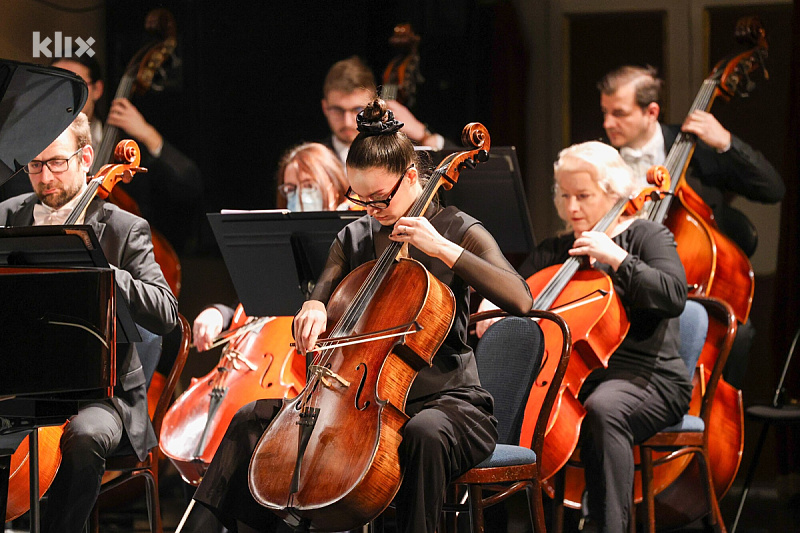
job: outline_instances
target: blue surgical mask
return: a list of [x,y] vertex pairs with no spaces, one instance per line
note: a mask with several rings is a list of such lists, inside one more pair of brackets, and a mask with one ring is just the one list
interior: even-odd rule
[[291,211],[323,211],[323,198],[322,193],[317,186],[304,186],[293,191],[287,194],[287,209]]

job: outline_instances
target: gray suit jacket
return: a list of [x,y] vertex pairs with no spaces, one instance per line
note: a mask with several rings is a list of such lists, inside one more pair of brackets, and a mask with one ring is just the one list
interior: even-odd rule
[[[146,221],[100,199],[95,199],[88,207],[84,222],[94,229],[107,260],[114,270],[115,280],[129,306],[136,323],[159,335],[167,334],[177,325],[178,317],[177,301],[165,280],[159,266],[155,261],[149,226]],[[146,378],[135,345],[117,344],[117,381],[112,402],[122,418],[125,429],[134,450],[141,460],[157,443],[147,411]],[[19,195],[0,203],[0,226],[29,226],[33,224],[33,207],[38,201],[35,194]]]

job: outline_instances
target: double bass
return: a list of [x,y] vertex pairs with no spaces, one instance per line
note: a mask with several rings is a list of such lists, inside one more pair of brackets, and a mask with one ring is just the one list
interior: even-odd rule
[[[368,522],[387,507],[398,490],[403,475],[398,452],[404,424],[409,418],[404,409],[409,387],[420,369],[432,365],[432,358],[444,341],[455,318],[455,299],[451,290],[413,259],[399,258],[405,244],[393,241],[379,258],[355,268],[337,287],[327,305],[328,323],[333,325],[326,339],[316,341],[321,348],[310,366],[308,384],[298,396],[286,401],[256,446],[249,468],[249,488],[255,500],[292,524],[305,528],[337,531],[354,529]],[[448,155],[434,172],[405,217],[422,216],[440,185],[448,188],[457,182],[461,166],[487,159],[490,142],[486,128],[476,122],[466,126],[462,138],[475,149]]]
[[[87,187],[69,217],[65,220],[64,225],[75,225],[95,196],[105,199],[119,181],[130,182],[136,172],[145,173],[146,169],[139,167],[140,153],[137,143],[132,140],[123,140],[118,143],[115,149],[115,159],[121,163],[104,165],[89,181]],[[5,521],[13,520],[27,512],[30,507],[29,440],[27,436],[12,454],[9,472],[8,496]],[[66,424],[59,426],[49,426],[38,428],[39,469],[39,499],[43,496],[52,483],[61,463],[60,439]]]
[[[171,13],[165,9],[159,8],[149,12],[146,21],[146,30],[159,36],[158,43],[148,45],[139,50],[130,61],[116,91],[114,98],[129,98],[134,94],[143,94],[149,90],[157,73],[173,52],[177,44],[176,36],[177,32],[175,21]],[[169,286],[176,297],[180,296],[181,282],[181,265],[177,254],[168,240],[155,228],[151,228],[155,259],[161,269]],[[101,143],[96,148],[92,172],[96,173],[102,166],[111,160],[112,152],[119,134],[119,128],[106,123],[103,128],[103,137]],[[142,216],[141,210],[135,200],[122,189],[116,189],[109,195],[109,200],[123,209],[138,216]]]

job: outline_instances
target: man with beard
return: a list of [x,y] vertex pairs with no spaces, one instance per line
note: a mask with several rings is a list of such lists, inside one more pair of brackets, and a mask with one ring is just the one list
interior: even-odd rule
[[[141,461],[157,443],[147,410],[146,376],[135,345],[117,344],[116,382],[113,398],[83,406],[66,427],[61,440],[62,462],[51,488],[43,523],[43,532],[81,532],[99,494],[106,456],[120,452],[135,453]],[[177,302],[154,258],[150,230],[146,221],[96,197],[79,219],[79,223],[90,225],[97,235],[102,249],[114,273],[115,281],[137,324],[158,335],[164,335],[174,328],[178,320]],[[82,112],[61,135],[24,167],[34,192],[17,196],[0,203],[0,226],[58,225],[63,223],[78,203],[86,187],[86,177],[93,160],[89,122]],[[154,363],[145,366],[154,369]]]

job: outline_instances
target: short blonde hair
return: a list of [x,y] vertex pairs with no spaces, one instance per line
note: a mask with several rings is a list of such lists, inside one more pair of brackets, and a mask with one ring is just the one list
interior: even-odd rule
[[88,119],[85,113],[80,112],[73,121],[67,128],[72,134],[76,141],[76,150],[92,144],[91,135],[91,131]]
[[590,141],[570,146],[562,150],[554,164],[554,202],[559,215],[563,220],[567,220],[564,202],[558,184],[559,174],[565,172],[588,172],[592,178],[604,193],[617,199],[630,197],[638,192],[638,187],[633,173],[621,157],[616,149],[609,145],[596,141]]

